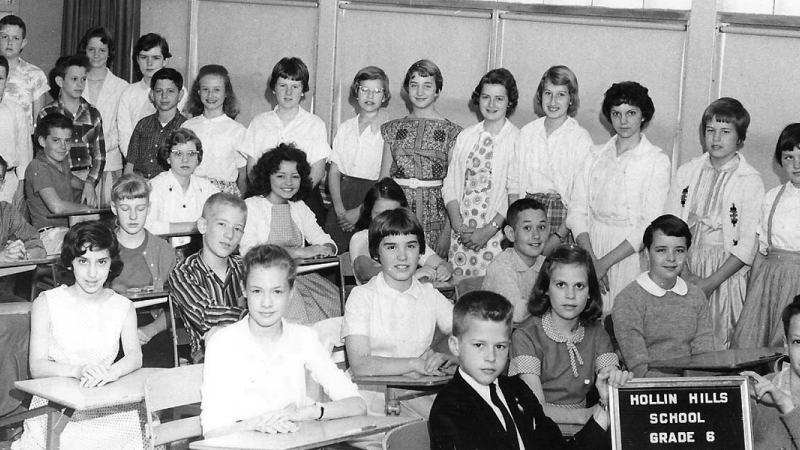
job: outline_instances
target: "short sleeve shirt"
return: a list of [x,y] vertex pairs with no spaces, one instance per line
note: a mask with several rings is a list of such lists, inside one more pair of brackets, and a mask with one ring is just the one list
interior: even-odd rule
[[25,61],[20,58],[18,67],[10,71],[7,81],[4,97],[8,98],[23,108],[26,114],[29,128],[29,134],[33,134],[34,127],[33,116],[33,102],[41,96],[48,92],[49,88],[47,77],[43,71],[36,66]]
[[48,219],[47,217],[51,212],[41,197],[41,191],[46,188],[53,188],[55,192],[62,200],[76,203],[80,202],[81,191],[71,186],[72,173],[67,158],[62,161],[60,169],[48,160],[44,151],[40,151],[27,168],[25,180],[25,193],[30,211],[33,226],[37,229],[49,226],[62,227],[68,227],[68,219]]

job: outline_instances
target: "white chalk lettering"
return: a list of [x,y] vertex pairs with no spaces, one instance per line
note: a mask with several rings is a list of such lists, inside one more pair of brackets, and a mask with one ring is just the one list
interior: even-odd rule
[[650,443],[655,444],[682,443],[695,443],[694,432],[654,432],[649,434]]
[[650,414],[650,424],[672,424],[695,423],[705,423],[705,421],[698,412],[680,412],[678,413],[654,413]]
[[726,392],[717,393],[716,392],[712,393],[689,393],[689,404],[705,404],[724,403],[728,403],[728,397]]
[[634,406],[657,405],[678,404],[678,397],[676,393],[670,393],[668,394],[635,394],[630,397],[630,404]]

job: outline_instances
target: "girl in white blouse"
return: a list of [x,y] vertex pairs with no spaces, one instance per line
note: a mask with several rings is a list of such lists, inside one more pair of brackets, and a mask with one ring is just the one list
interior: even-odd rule
[[[290,433],[298,430],[297,422],[313,420],[325,420],[366,414],[366,406],[354,383],[337,367],[313,330],[307,327],[290,323],[283,318],[296,277],[296,264],[287,251],[276,245],[261,245],[251,249],[244,258],[245,290],[249,314],[237,323],[219,330],[207,344],[202,391],[202,406],[201,421],[204,437],[210,437],[250,430],[271,433]],[[314,403],[308,396],[306,390],[306,372],[321,386],[332,401],[324,403]]]

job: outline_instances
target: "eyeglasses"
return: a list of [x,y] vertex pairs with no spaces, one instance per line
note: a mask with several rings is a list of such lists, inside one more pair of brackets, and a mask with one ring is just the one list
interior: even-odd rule
[[359,86],[358,90],[362,93],[367,95],[371,93],[375,95],[383,94],[384,93],[384,89],[380,88],[376,88],[372,89],[369,88],[364,86]]
[[175,150],[171,150],[169,154],[173,157],[182,159],[185,156],[190,159],[199,155],[199,151],[190,151],[184,152]]

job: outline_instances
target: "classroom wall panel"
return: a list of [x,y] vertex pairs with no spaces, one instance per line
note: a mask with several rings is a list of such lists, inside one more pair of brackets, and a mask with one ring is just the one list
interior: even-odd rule
[[[685,33],[680,26],[669,29],[639,28],[546,22],[519,14],[503,15],[501,42],[500,64],[513,72],[517,80],[521,94],[519,107],[512,120],[520,127],[537,117],[533,109],[533,99],[542,74],[552,65],[566,65],[574,71],[578,79],[580,91],[580,109],[576,118],[590,133],[596,144],[606,142],[614,131],[602,116],[601,109],[604,92],[615,82],[630,80],[638,82],[648,88],[657,112],[645,132],[648,139],[671,156],[679,114]],[[653,43],[658,43],[656,51]]]
[[231,75],[233,85],[241,106],[241,112],[237,120],[247,126],[255,115],[273,108],[275,104],[274,97],[270,97],[271,105],[264,97],[267,81],[273,67],[283,56],[295,56],[300,58],[309,66],[311,91],[305,95],[302,106],[312,111],[315,82],[315,56],[317,37],[318,8],[314,2],[283,3],[259,1],[246,2],[215,0],[202,0],[199,5],[197,31],[198,53],[198,68],[206,64],[220,64],[226,67]]
[[163,36],[169,44],[172,56],[167,66],[178,70],[183,76],[186,83],[192,78],[188,72],[187,51],[189,43],[188,29],[189,21],[189,0],[142,0],[141,29],[141,34],[157,33]]
[[[800,37],[763,36],[734,33],[723,33],[722,48],[721,52],[723,56],[719,76],[719,96],[729,96],[739,99],[752,116],[743,153],[748,161],[761,173],[767,190],[787,180],[781,178],[781,170],[774,161],[773,155],[778,136],[785,125],[800,121],[800,110],[797,106],[800,95],[795,87],[800,86],[800,73],[797,69],[800,64]],[[698,122],[702,111],[697,111]]]
[[449,11],[422,14],[412,9],[393,8],[389,10],[341,9],[339,15],[335,76],[333,127],[354,115],[355,100],[350,98],[348,90],[357,71],[366,65],[374,65],[382,68],[389,75],[392,98],[387,109],[389,117],[396,118],[409,114],[410,110],[401,93],[404,76],[410,65],[423,58],[432,60],[439,66],[443,74],[443,90],[436,104],[437,110],[447,118],[463,126],[477,123],[478,117],[469,110],[469,100],[474,87],[489,68],[489,57],[492,38],[492,25],[490,13],[474,14],[453,14]]

